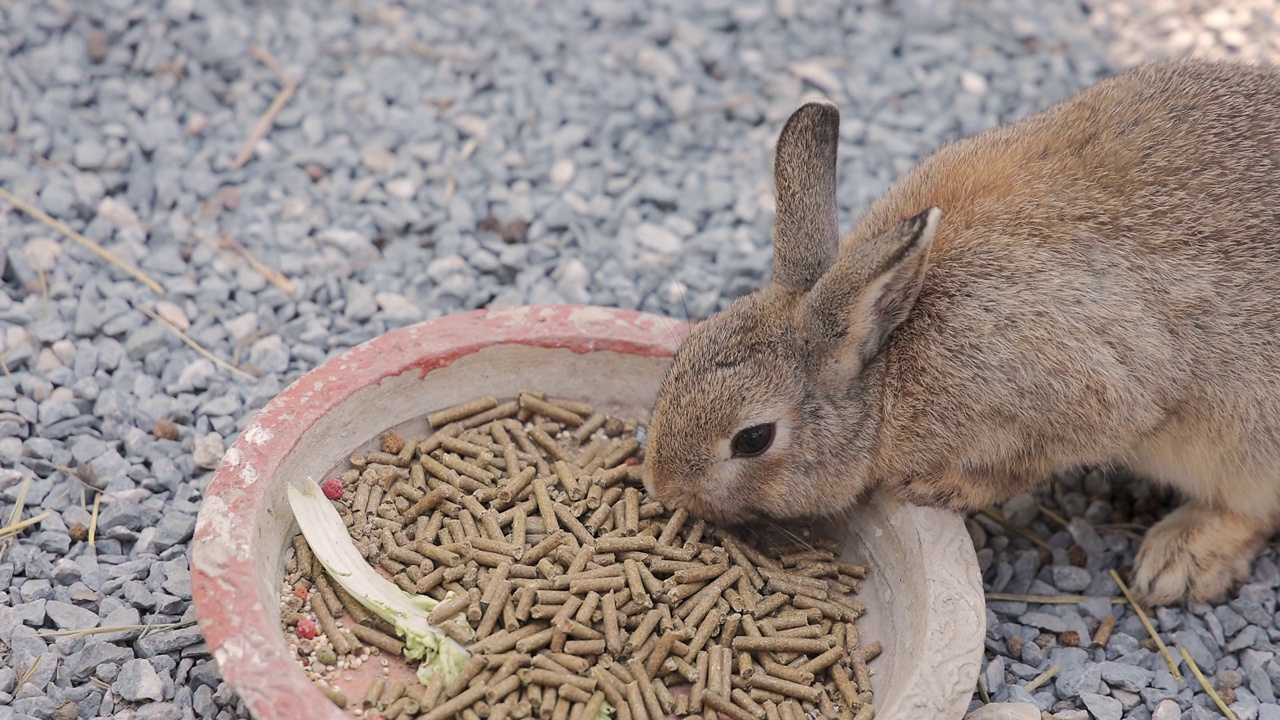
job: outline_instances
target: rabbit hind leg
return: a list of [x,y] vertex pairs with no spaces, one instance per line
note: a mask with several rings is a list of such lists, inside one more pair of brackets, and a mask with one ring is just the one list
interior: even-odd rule
[[1274,476],[1275,464],[1262,462],[1248,452],[1223,452],[1223,439],[1188,433],[1176,437],[1166,436],[1137,454],[1129,466],[1140,476],[1175,487],[1188,501],[1148,529],[1135,562],[1131,586],[1141,601],[1150,605],[1167,605],[1190,600],[1208,602],[1223,599],[1238,583],[1248,579],[1253,559],[1280,521],[1280,484]]

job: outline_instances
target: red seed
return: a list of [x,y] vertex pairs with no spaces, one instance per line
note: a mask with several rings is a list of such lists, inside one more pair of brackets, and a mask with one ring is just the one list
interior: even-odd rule
[[309,619],[303,618],[298,621],[295,629],[297,636],[303,639],[311,639],[315,637],[317,633],[317,627],[315,622]]
[[639,459],[633,456],[628,458],[624,461],[624,465],[632,466],[637,465],[640,463]]
[[308,595],[308,589],[300,584],[294,588],[294,595],[299,598],[305,601]]
[[322,490],[325,496],[331,500],[337,500],[341,498],[344,492],[344,488],[341,480],[337,478],[332,478],[322,483]]

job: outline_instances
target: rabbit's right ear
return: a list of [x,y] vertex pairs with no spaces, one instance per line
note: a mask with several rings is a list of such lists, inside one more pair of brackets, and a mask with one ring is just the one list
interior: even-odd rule
[[777,145],[774,172],[777,211],[773,230],[774,258],[772,282],[801,292],[811,287],[834,262],[839,242],[837,199],[837,152],[839,129],[839,110],[829,102],[815,101],[804,104],[791,115],[780,134]]
[[941,218],[941,209],[931,207],[862,245],[857,251],[845,253],[804,298],[805,338],[811,357],[815,362],[824,363],[833,357],[846,358],[863,366],[880,351],[888,337],[907,317],[914,306],[926,273],[928,256]]

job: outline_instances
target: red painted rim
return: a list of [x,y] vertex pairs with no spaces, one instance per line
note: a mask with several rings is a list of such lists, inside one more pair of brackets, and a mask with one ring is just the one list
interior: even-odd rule
[[326,699],[289,654],[281,629],[270,620],[258,594],[259,582],[252,549],[259,536],[258,519],[267,497],[268,485],[306,430],[363,388],[416,369],[424,375],[494,344],[521,344],[583,353],[609,351],[653,357],[670,357],[688,327],[677,321],[641,312],[577,305],[555,305],[483,310],[447,316],[389,332],[331,358],[296,381],[260,411],[227,451],[205,492],[192,546],[191,573],[193,597],[198,624],[225,680],[234,688],[256,718],[350,718]]

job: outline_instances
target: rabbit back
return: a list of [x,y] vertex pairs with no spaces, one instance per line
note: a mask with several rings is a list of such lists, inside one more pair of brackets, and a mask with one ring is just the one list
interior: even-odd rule
[[[877,201],[840,249],[847,254],[923,208],[937,205],[943,215],[914,311],[886,347],[886,414],[880,450],[885,473],[926,475],[942,467],[961,467],[1015,484],[1085,465],[1118,463],[1164,476],[1193,494],[1220,495],[1234,490],[1214,486],[1200,471],[1219,462],[1264,467],[1280,458],[1280,204],[1280,72],[1236,65],[1174,61],[1154,64],[1111,78],[1041,113],[939,149]],[[991,487],[993,498],[1010,489]]]

